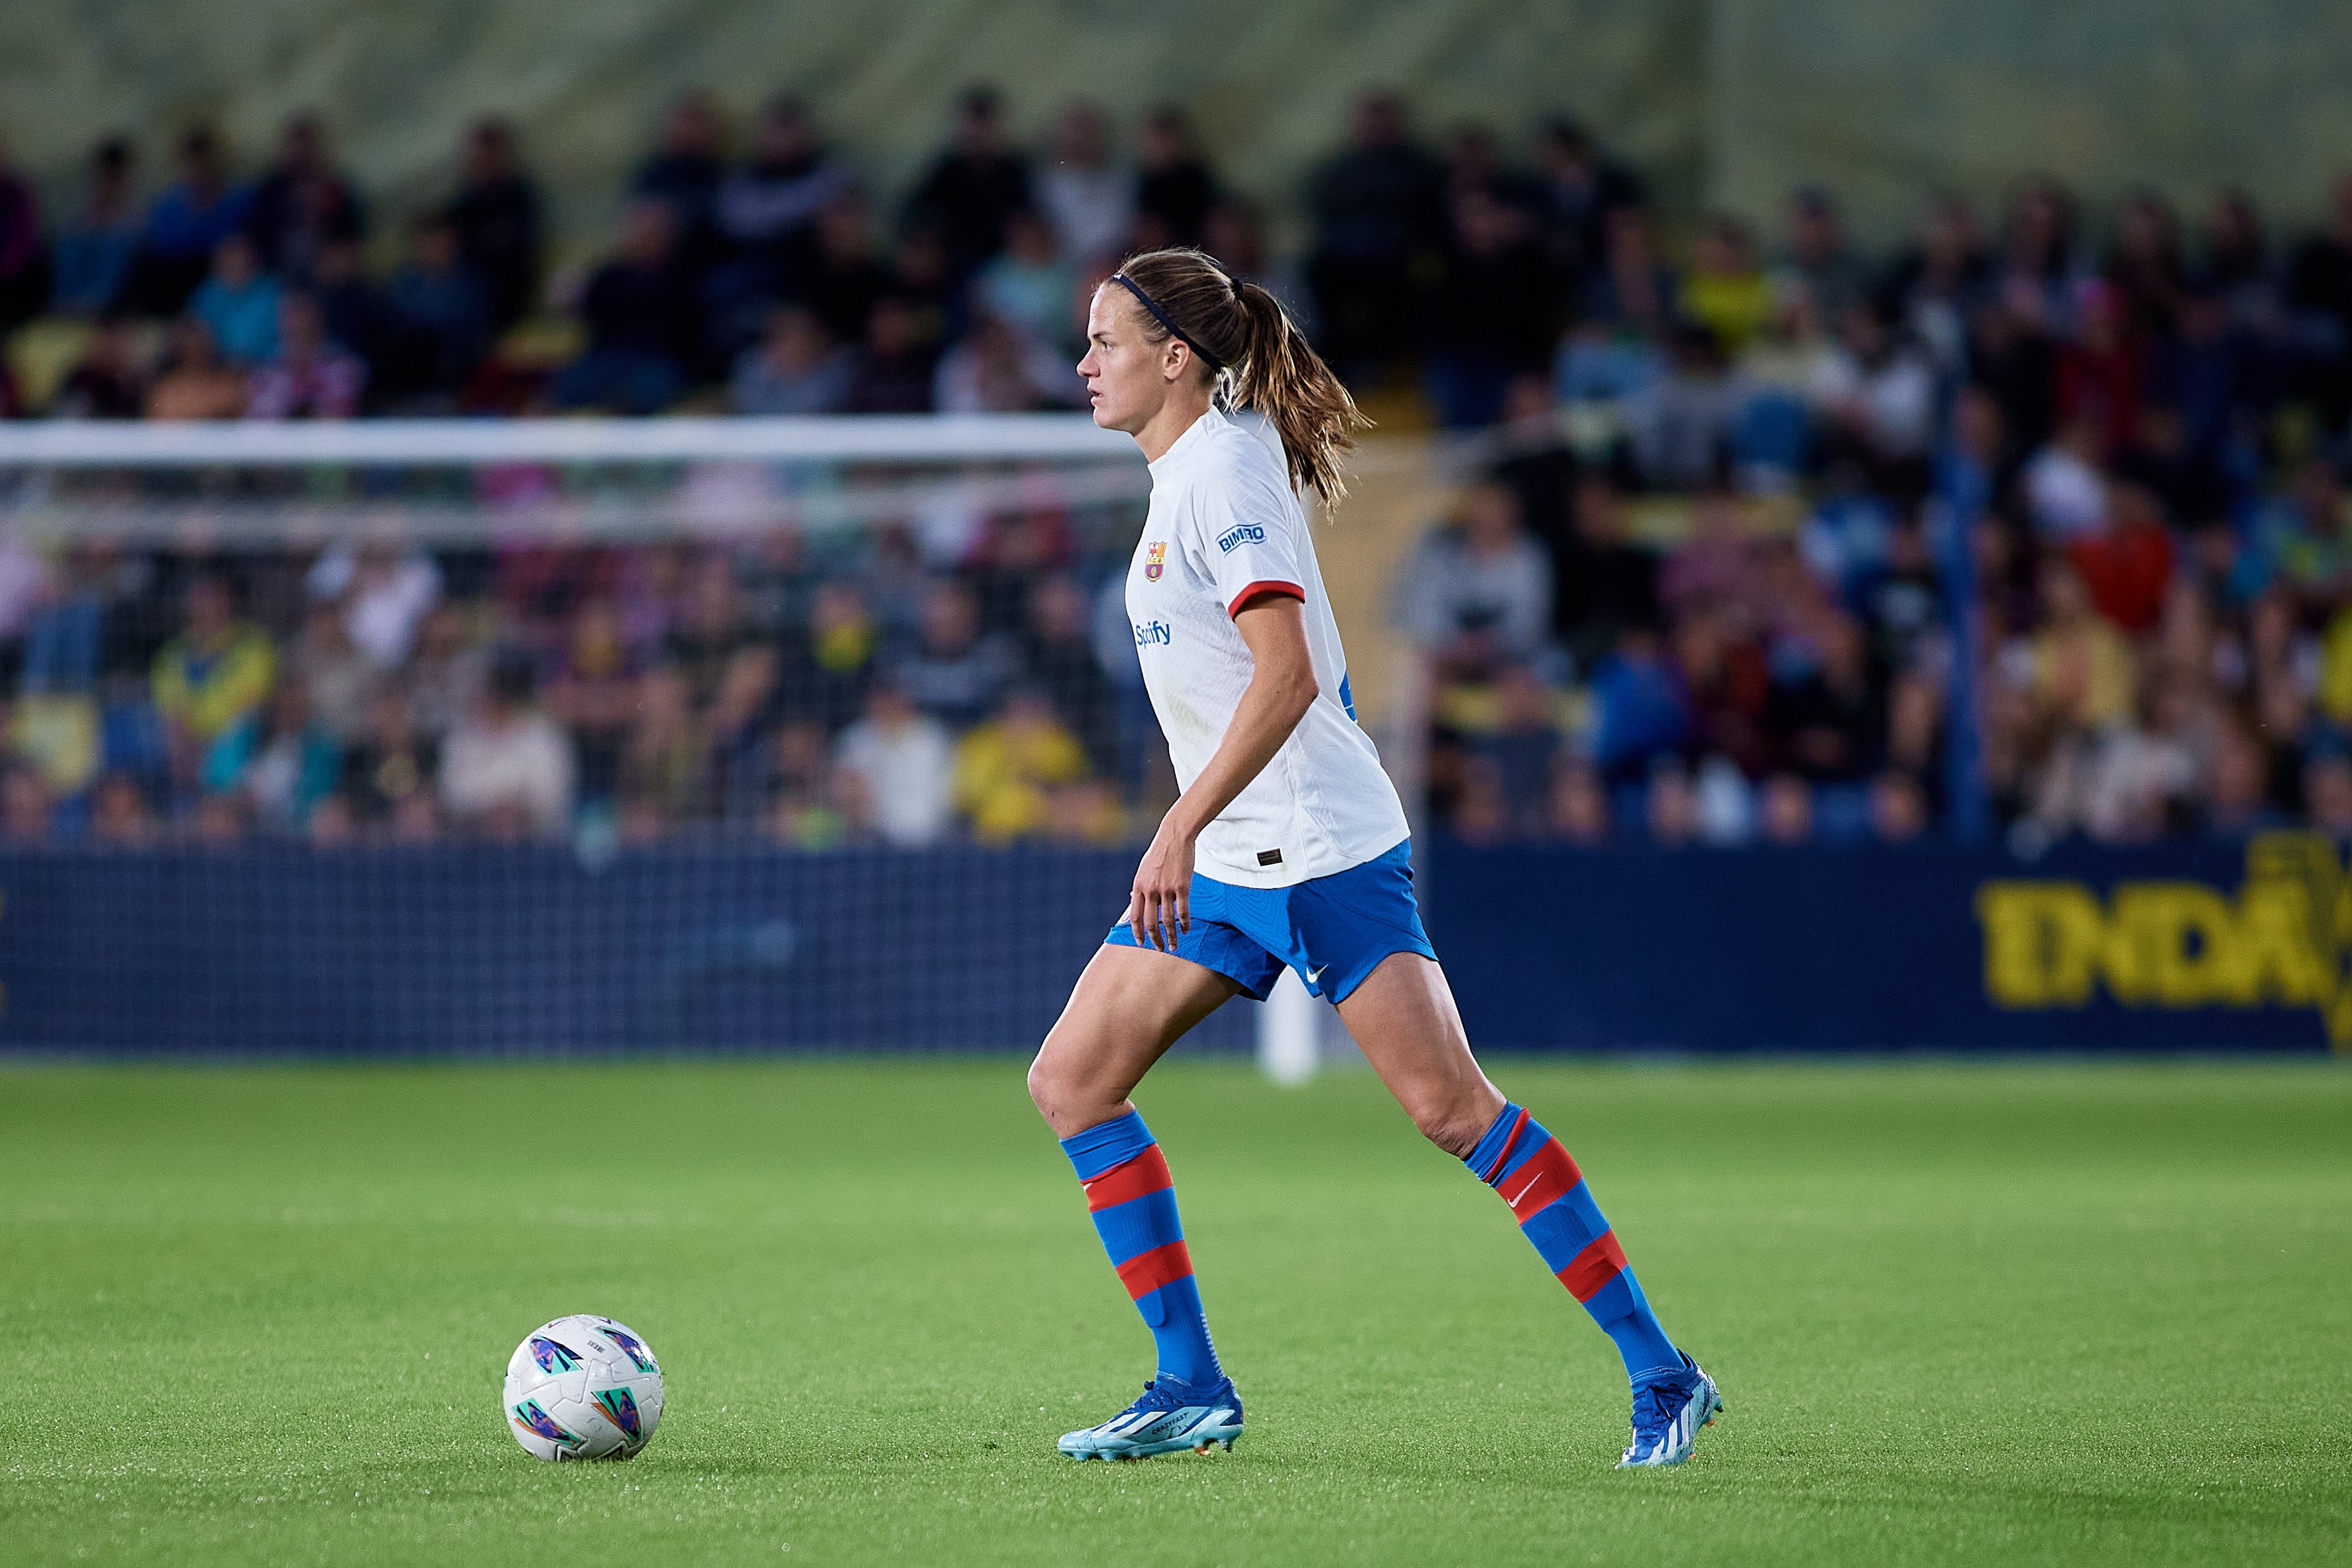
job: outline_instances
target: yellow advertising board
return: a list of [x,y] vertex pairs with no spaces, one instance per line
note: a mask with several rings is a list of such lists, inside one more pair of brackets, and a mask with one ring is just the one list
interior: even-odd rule
[[2352,1051],[2352,985],[2345,962],[2352,948],[2352,874],[2332,840],[2312,833],[2279,832],[2256,836],[2248,844],[2244,881],[2234,890],[2190,881],[2119,881],[2104,900],[2089,884],[2067,880],[1999,879],[1979,885],[1975,906],[1983,933],[1984,985],[1988,999],[2003,1009],[2083,1008],[2101,987],[2122,1006],[2171,1009],[2306,1007],[2317,1009],[2337,1051]]

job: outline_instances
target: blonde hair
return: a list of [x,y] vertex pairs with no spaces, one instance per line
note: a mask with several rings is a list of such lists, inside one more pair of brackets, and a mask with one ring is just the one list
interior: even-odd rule
[[1129,258],[1118,271],[1128,287],[1141,293],[1134,305],[1147,340],[1159,343],[1175,336],[1189,344],[1213,381],[1232,377],[1225,389],[1234,405],[1253,408],[1265,415],[1279,435],[1294,487],[1311,490],[1329,505],[1346,495],[1339,460],[1355,444],[1353,432],[1370,425],[1347,391],[1271,293],[1258,285],[1234,277],[1204,252],[1189,247],[1155,250]]

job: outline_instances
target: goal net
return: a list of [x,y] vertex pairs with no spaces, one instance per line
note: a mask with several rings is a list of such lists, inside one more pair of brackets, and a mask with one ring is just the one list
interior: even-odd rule
[[[106,1051],[324,1052],[1003,1048],[1035,1039],[1122,901],[1135,851],[1174,791],[1118,597],[1150,481],[1131,443],[1077,417],[16,425],[0,429],[0,653],[8,694],[0,829],[0,1047]],[[1246,1044],[1253,1021],[1238,1008],[1211,1021],[1208,1043]]]

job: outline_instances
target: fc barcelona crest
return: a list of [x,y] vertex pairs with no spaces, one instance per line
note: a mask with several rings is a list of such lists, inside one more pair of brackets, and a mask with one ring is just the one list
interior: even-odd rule
[[1156,581],[1160,578],[1164,570],[1164,559],[1167,547],[1165,541],[1158,541],[1148,545],[1144,574],[1147,580]]

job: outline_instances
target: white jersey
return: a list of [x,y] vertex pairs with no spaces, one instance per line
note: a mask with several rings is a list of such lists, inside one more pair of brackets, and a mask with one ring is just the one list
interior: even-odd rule
[[1146,685],[1181,786],[1189,789],[1223,740],[1254,672],[1254,658],[1231,617],[1247,600],[1268,591],[1299,598],[1318,695],[1275,756],[1199,837],[1195,862],[1201,874],[1251,887],[1284,887],[1339,873],[1380,857],[1409,835],[1403,810],[1370,737],[1356,722],[1342,647],[1304,516],[1273,436],[1212,408],[1152,464],[1150,513],[1128,575],[1126,601]]

